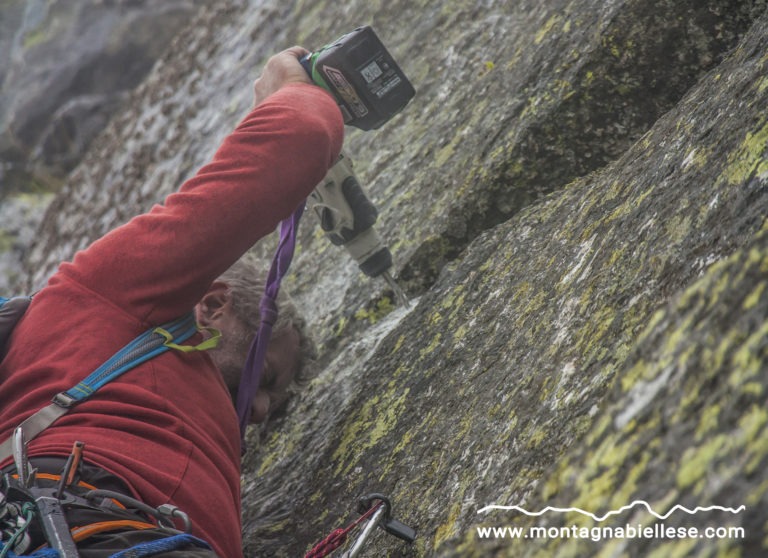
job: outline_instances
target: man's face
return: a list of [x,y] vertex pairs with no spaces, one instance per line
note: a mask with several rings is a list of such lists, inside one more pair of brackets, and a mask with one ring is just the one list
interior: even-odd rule
[[260,423],[265,421],[269,415],[285,403],[289,396],[288,389],[298,369],[299,335],[292,326],[289,330],[276,337],[272,338],[268,346],[258,390],[253,401],[250,422],[255,423]]
[[[250,419],[250,423],[261,423],[288,399],[288,389],[298,369],[299,335],[292,326],[288,331],[273,334],[268,347],[258,389],[254,398]],[[214,316],[205,321],[207,325],[221,331],[222,337],[217,347],[207,352],[221,373],[235,402],[243,367],[249,352],[251,343],[255,334],[235,314],[230,305],[226,304]]]

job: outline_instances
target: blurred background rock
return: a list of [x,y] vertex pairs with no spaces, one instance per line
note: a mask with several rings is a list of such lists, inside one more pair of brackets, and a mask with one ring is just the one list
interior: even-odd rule
[[3,207],[0,222],[0,291],[14,289],[20,270],[20,261],[49,200],[117,109],[124,103],[130,91],[139,84],[202,2],[198,0],[164,0],[160,2],[146,0],[1,0],[0,5],[0,169],[0,203]]

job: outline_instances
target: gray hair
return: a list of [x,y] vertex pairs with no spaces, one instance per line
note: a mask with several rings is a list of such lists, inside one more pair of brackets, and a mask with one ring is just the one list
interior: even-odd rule
[[[217,279],[228,285],[235,314],[255,333],[258,329],[260,321],[260,302],[263,295],[268,272],[254,257],[247,253]],[[291,326],[298,332],[299,340],[298,369],[290,387],[293,392],[304,387],[319,373],[317,361],[318,352],[315,344],[309,334],[306,322],[299,312],[291,298],[282,286],[277,297],[278,316],[273,328],[273,336],[276,337],[289,330]]]

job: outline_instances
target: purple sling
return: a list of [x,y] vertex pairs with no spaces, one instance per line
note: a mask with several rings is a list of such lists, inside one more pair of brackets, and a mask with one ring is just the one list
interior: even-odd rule
[[281,234],[279,244],[272,261],[265,288],[265,292],[260,304],[260,323],[258,332],[251,344],[248,356],[243,369],[239,386],[236,406],[238,415],[242,444],[242,452],[245,453],[245,434],[251,412],[254,396],[258,390],[267,348],[278,313],[276,305],[280,284],[290,265],[294,252],[299,221],[304,210],[305,203],[301,203],[291,216],[281,221]]

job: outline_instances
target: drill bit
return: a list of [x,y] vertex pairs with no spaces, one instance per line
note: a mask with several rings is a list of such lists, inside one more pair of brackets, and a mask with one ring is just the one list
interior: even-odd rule
[[398,303],[406,308],[410,308],[409,301],[405,293],[390,274],[388,271],[383,271],[381,275],[392,289],[395,297]]

